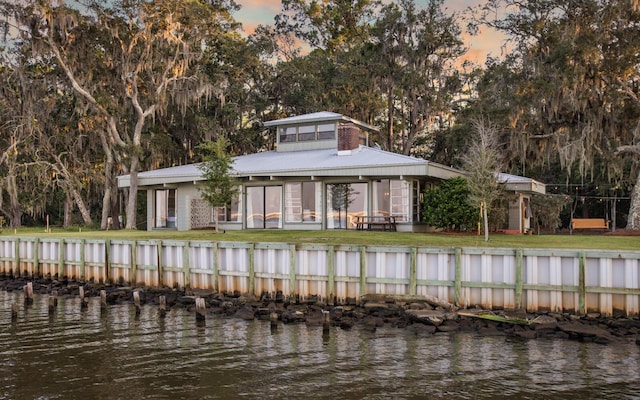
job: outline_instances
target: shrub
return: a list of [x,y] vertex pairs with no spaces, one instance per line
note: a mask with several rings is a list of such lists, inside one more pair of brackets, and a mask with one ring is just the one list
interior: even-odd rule
[[433,227],[449,230],[455,230],[462,231],[471,230],[476,227],[479,217],[478,210],[469,203],[469,189],[466,179],[460,177],[442,181],[437,188],[426,190],[424,194],[424,200],[422,206],[422,220]]

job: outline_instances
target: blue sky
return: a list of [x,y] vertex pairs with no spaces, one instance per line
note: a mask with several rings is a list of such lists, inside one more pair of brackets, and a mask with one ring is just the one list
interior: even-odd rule
[[[258,24],[270,25],[273,24],[273,20],[275,15],[281,11],[281,5],[280,0],[236,0],[242,7],[240,11],[235,14],[235,19],[242,23],[245,31],[252,32]],[[504,42],[504,36],[497,32],[483,29],[477,37],[471,37],[465,34],[464,38],[470,49],[467,54],[466,58],[477,63],[484,63],[487,55],[501,56],[500,49]],[[453,12],[462,12],[468,8],[481,4],[484,0],[445,0],[444,4],[445,8]],[[415,0],[418,6],[427,4],[427,0]]]

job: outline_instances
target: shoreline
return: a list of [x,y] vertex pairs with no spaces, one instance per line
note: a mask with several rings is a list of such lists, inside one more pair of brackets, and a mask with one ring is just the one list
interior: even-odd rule
[[186,290],[173,288],[135,287],[118,284],[107,284],[69,280],[14,278],[0,275],[0,290],[8,292],[23,291],[27,282],[32,282],[34,295],[50,295],[55,290],[60,298],[77,297],[82,286],[86,297],[100,297],[100,290],[105,290],[107,305],[134,303],[134,292],[138,292],[141,304],[159,306],[159,296],[165,296],[167,309],[184,308],[196,314],[196,298],[203,298],[206,306],[206,315],[221,315],[248,320],[269,320],[273,313],[277,314],[279,322],[286,324],[299,323],[322,326],[325,319],[323,312],[329,311],[331,326],[346,330],[358,326],[374,332],[378,327],[389,326],[409,330],[417,335],[452,334],[459,332],[475,333],[481,336],[500,336],[524,339],[562,339],[603,344],[632,343],[640,344],[640,317],[619,315],[604,317],[597,313],[580,314],[546,312],[528,313],[523,310],[483,310],[478,308],[460,309],[437,301],[418,298],[400,300],[384,295],[365,295],[357,305],[354,299],[345,305],[328,305],[313,298],[305,300],[287,299],[278,294],[274,297],[267,293],[258,296],[236,293],[232,294],[216,293],[210,290]]

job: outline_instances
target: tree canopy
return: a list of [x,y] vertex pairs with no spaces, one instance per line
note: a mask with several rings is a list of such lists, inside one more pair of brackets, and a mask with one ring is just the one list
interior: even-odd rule
[[[3,40],[0,64],[3,85],[0,94],[0,212],[14,225],[37,222],[49,214],[60,224],[97,224],[106,229],[108,218],[123,214],[126,227],[136,228],[137,171],[201,161],[200,144],[225,138],[230,154],[244,154],[272,148],[275,140],[260,123],[269,119],[324,110],[341,113],[379,127],[381,133],[371,139],[386,150],[423,157],[461,168],[470,149],[473,123],[481,116],[494,123],[504,171],[527,176],[559,186],[594,184],[605,195],[630,198],[630,210],[620,212],[629,229],[640,229],[640,139],[640,3],[636,0],[486,0],[472,13],[460,14],[447,11],[445,0],[382,2],[374,0],[282,1],[282,9],[271,26],[259,26],[252,35],[243,35],[233,14],[239,7],[231,0],[184,1],[148,0],[63,2],[48,0],[18,2],[1,0]],[[509,53],[479,66],[467,62],[463,27],[481,25],[505,32]],[[128,192],[117,191],[116,176],[130,173],[131,187]]]

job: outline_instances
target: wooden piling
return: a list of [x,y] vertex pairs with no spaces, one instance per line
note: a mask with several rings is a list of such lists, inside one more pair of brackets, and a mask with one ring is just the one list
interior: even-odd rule
[[23,287],[24,291],[24,298],[25,304],[32,304],[33,302],[33,282],[29,282]]
[[323,334],[327,334],[330,330],[331,323],[330,312],[328,311],[323,311]]
[[206,318],[206,307],[204,298],[199,297],[195,299],[196,305],[196,320],[199,321],[204,321]]
[[53,303],[54,307],[57,307],[58,303],[58,291],[56,290],[52,290],[51,292],[51,296],[53,299]]
[[18,317],[18,306],[16,302],[12,303],[12,309],[11,313],[12,317],[12,321],[16,321]]
[[55,311],[56,307],[55,302],[55,298],[52,296],[50,296],[48,300],[48,313],[49,315],[53,315]]
[[166,316],[166,297],[164,296],[160,296],[159,299],[159,317],[161,318],[165,318]]
[[107,308],[106,294],[106,290],[100,290],[100,300],[101,314],[106,314]]
[[141,310],[140,299],[140,295],[139,291],[134,291],[133,294],[134,303],[136,311],[136,315],[140,315]]
[[79,286],[79,291],[80,303],[81,309],[87,309],[88,307],[88,300],[85,296],[84,288],[83,286]]
[[275,330],[276,328],[277,330],[278,320],[278,315],[276,312],[272,312],[271,311],[270,316],[271,329]]

